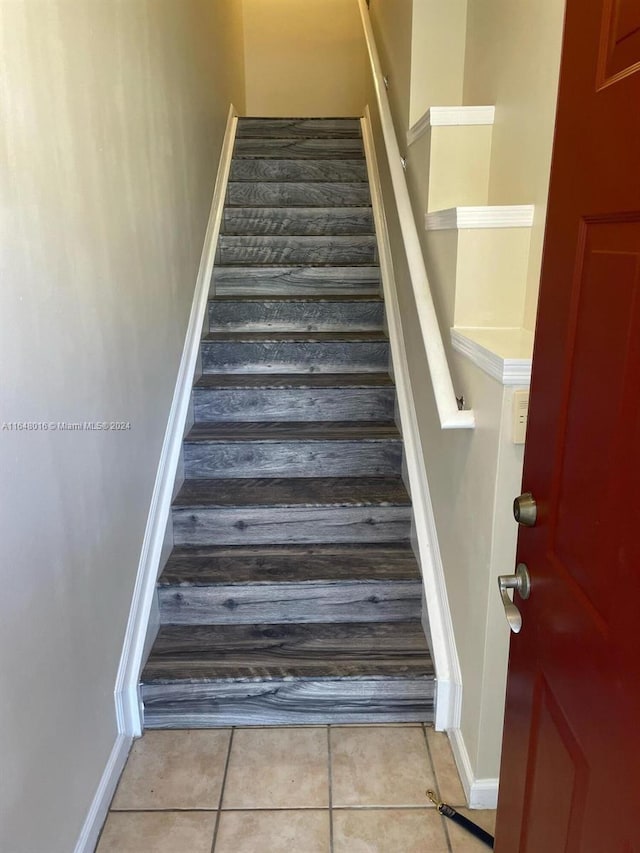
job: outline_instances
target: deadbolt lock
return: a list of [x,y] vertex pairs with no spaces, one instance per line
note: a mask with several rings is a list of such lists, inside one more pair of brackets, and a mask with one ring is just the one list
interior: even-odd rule
[[517,523],[523,526],[532,527],[536,524],[537,516],[537,505],[532,493],[528,492],[522,494],[515,499],[513,505],[513,514]]

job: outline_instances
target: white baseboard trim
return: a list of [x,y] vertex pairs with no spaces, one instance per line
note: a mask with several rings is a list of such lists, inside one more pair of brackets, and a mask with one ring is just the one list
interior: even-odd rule
[[380,264],[395,381],[412,502],[419,559],[423,576],[431,649],[436,675],[436,729],[442,730],[459,727],[462,693],[462,681],[437,534],[412,391],[396,288],[387,224],[385,219],[381,184],[378,169],[369,106],[362,121],[362,130],[380,258]]
[[101,829],[105,820],[119,779],[126,762],[132,742],[132,738],[124,734],[118,734],[100,781],[73,853],[92,853],[95,849]]
[[163,443],[143,542],[132,601],[115,688],[115,698],[118,732],[133,738],[142,733],[142,710],[138,693],[138,683],[143,660],[145,640],[170,509],[175,478],[180,456],[185,424],[188,414],[193,380],[206,313],[210,285],[237,125],[237,114],[232,104],[229,111],[216,181],[185,341]]
[[454,728],[447,731],[451,745],[452,750],[469,807],[473,809],[497,809],[499,778],[475,778],[464,739],[460,728]]

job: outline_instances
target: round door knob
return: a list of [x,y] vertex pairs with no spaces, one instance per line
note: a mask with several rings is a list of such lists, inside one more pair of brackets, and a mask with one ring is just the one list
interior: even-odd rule
[[533,527],[536,523],[537,517],[537,507],[536,502],[531,493],[527,492],[522,494],[515,499],[513,505],[513,514],[515,519],[518,524],[529,527]]

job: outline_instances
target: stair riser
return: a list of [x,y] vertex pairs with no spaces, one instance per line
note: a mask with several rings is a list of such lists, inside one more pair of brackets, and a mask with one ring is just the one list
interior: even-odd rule
[[212,301],[209,305],[210,330],[271,331],[332,331],[349,330],[368,331],[381,330],[383,325],[383,303],[374,301],[342,302],[302,302],[280,301],[270,302],[267,300],[250,302]]
[[324,181],[361,182],[367,180],[367,168],[364,159],[352,160],[291,160],[281,159],[250,160],[234,159],[231,164],[230,181]]
[[271,158],[282,159],[305,158],[320,159],[325,158],[332,159],[364,157],[362,140],[355,138],[337,139],[325,138],[300,138],[284,137],[275,139],[245,138],[240,137],[236,139],[234,150],[234,158]]
[[345,623],[420,620],[422,602],[421,585],[419,581],[399,582],[333,582],[226,585],[203,587],[167,587],[159,590],[161,624],[185,625],[192,624],[317,623]]
[[375,389],[273,389],[259,390],[249,389],[193,390],[195,421],[200,422],[208,421],[223,422],[268,422],[281,421],[285,418],[294,421],[339,421],[392,420],[394,413],[395,392],[393,388]]
[[260,681],[151,685],[142,685],[145,728],[178,728],[256,725],[378,723],[409,722],[431,722],[434,718],[434,698],[435,686],[433,678],[339,679],[296,679]]
[[389,360],[389,345],[385,342],[232,342],[202,342],[201,347],[203,373],[244,373],[249,372],[272,373],[309,373],[314,372],[337,373],[360,372],[379,372],[387,369]]
[[376,262],[377,249],[374,237],[361,235],[350,237],[295,237],[291,236],[279,237],[244,237],[220,236],[216,259],[218,264],[308,264],[372,264]]
[[356,206],[369,206],[371,202],[368,184],[351,182],[275,182],[229,182],[227,192],[227,204],[241,207],[255,205],[263,206],[296,205],[305,207]]
[[306,267],[302,266],[262,267],[238,266],[234,267],[215,267],[213,277],[213,292],[219,296],[282,296],[379,295],[381,290],[379,269],[373,266],[347,267]]
[[337,507],[177,508],[172,509],[174,545],[222,545],[308,543],[386,542],[407,541],[410,534],[410,507],[387,506],[367,507],[355,506],[351,507]]
[[357,235],[374,233],[374,223],[371,209],[366,207],[356,208],[343,207],[333,208],[239,208],[227,207],[224,212],[222,226],[222,235],[307,235],[311,236],[334,235]]
[[401,440],[379,440],[363,442],[354,441],[274,442],[221,442],[214,444],[188,443],[184,444],[184,458],[185,474],[187,478],[274,477],[392,476],[401,474],[402,454]]
[[271,119],[259,118],[241,118],[237,125],[237,138],[252,137],[280,137],[284,136],[319,137],[333,138],[340,137],[359,137],[361,133],[360,119],[356,118],[310,118],[306,119],[294,118],[275,118]]

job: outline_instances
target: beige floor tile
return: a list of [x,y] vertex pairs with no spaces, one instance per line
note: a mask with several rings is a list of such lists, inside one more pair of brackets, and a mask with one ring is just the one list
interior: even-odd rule
[[328,810],[320,811],[306,809],[301,811],[259,811],[225,812],[221,814],[215,849],[216,853],[290,853],[290,851],[304,851],[304,853],[330,853],[330,816]]
[[431,769],[423,730],[411,728],[383,728],[372,727],[365,729],[341,728],[331,728],[332,780],[333,806],[428,806],[425,790],[434,786],[434,779]]
[[231,730],[210,730],[172,731],[149,731],[135,743],[122,776],[112,804],[113,810],[182,809],[214,809],[218,808]]
[[334,832],[334,853],[445,853],[448,849],[442,819],[435,809],[358,809],[356,810],[337,810],[333,812]]
[[222,806],[225,809],[323,808],[328,806],[328,748],[326,727],[291,729],[240,729],[235,731],[233,741]]
[[196,813],[182,812],[111,812],[107,819],[96,853],[210,853],[214,833],[216,816],[216,812],[200,812]]
[[[455,824],[449,819],[446,824],[450,840],[453,853],[486,853],[488,848],[463,829]],[[495,835],[495,824],[496,814],[495,810],[472,810],[464,808],[458,808],[458,812],[477,824],[490,833]]]
[[427,737],[441,800],[453,806],[466,805],[466,799],[453,756],[447,734],[427,728]]

